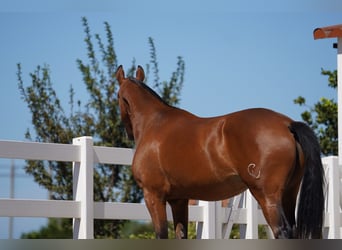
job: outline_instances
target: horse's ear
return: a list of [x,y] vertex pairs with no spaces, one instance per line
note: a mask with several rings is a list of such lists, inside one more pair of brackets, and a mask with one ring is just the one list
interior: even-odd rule
[[122,82],[122,81],[125,77],[125,75],[122,65],[120,65],[117,70],[115,75],[117,80],[118,80],[119,84],[120,86]]
[[143,68],[139,65],[137,68],[136,75],[136,79],[140,81],[144,81],[145,77],[145,74]]

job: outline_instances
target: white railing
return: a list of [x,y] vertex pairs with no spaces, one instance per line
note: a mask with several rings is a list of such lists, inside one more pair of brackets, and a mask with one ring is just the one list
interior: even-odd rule
[[[93,239],[94,230],[94,219],[151,220],[145,204],[110,202],[93,202],[93,168],[95,163],[130,165],[134,154],[134,150],[125,148],[105,147],[93,146],[93,141],[91,137],[80,137],[74,139],[72,145],[62,144],[9,141],[0,141],[0,158],[73,162],[73,184],[74,200],[68,201],[62,200],[46,200],[0,199],[0,217],[34,217],[57,218],[73,218],[74,239]],[[197,238],[208,239],[229,238],[233,224],[240,224],[242,238],[258,239],[258,224],[267,225],[264,217],[255,200],[248,191],[231,199],[227,207],[222,207],[221,202],[210,202],[200,201],[198,206],[189,206],[189,220],[197,222]],[[341,227],[342,223],[341,208],[341,170],[338,166],[337,157],[328,157],[322,159],[325,167],[328,186],[326,199],[325,238],[342,238]],[[168,220],[172,219],[170,206],[167,208]],[[269,236],[273,237],[269,230]]]

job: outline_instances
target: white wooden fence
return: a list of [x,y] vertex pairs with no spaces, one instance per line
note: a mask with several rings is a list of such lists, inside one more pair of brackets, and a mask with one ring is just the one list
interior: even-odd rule
[[[73,145],[62,144],[8,141],[0,141],[0,158],[73,162],[73,184],[74,200],[46,200],[0,199],[0,217],[34,217],[57,218],[73,218],[74,239],[93,239],[94,230],[94,219],[150,220],[146,205],[142,204],[111,202],[93,202],[93,168],[95,163],[130,165],[134,154],[134,150],[125,148],[105,147],[93,146],[93,141],[91,137],[81,137],[73,139]],[[208,239],[228,238],[233,224],[240,224],[242,238],[258,239],[258,224],[266,224],[264,217],[255,200],[248,191],[231,199],[227,207],[222,207],[221,201],[215,202],[200,201],[198,206],[189,206],[189,220],[197,222],[197,238]],[[341,170],[338,166],[337,157],[327,157],[322,159],[325,167],[327,181],[326,210],[324,238],[342,238],[341,227],[342,223],[341,208],[342,195],[341,188]],[[168,219],[172,219],[171,210],[168,206]],[[273,235],[268,231],[270,238]]]

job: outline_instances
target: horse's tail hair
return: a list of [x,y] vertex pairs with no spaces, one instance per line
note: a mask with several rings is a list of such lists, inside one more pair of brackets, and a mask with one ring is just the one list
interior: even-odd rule
[[324,218],[324,205],[325,201],[324,194],[324,171],[321,159],[321,152],[318,140],[311,128],[304,123],[300,122],[294,122],[288,127],[301,147],[304,155],[304,175],[302,181],[301,188],[297,210],[297,217],[296,221],[297,235],[298,238],[322,238],[322,230]]

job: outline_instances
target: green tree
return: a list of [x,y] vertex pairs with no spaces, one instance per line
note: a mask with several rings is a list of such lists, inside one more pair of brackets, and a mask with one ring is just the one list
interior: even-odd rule
[[[32,116],[33,131],[27,129],[26,138],[33,141],[71,144],[73,138],[86,135],[94,137],[94,145],[122,147],[132,147],[134,143],[127,139],[123,125],[121,124],[117,97],[118,85],[115,75],[118,64],[118,60],[114,45],[114,39],[110,25],[105,21],[104,26],[106,34],[105,43],[99,34],[92,34],[87,20],[84,16],[82,20],[85,36],[84,40],[87,52],[87,60],[76,59],[77,65],[90,98],[84,104],[79,100],[74,100],[75,91],[71,85],[69,95],[69,112],[64,111],[65,104],[61,102],[54,89],[49,67],[48,65],[38,66],[30,75],[31,83],[26,86],[23,79],[22,67],[18,63],[17,68],[18,85],[22,99],[26,102]],[[97,164],[94,169],[94,200],[106,202],[110,201],[131,202],[140,202],[144,196],[134,180],[129,167],[114,165]],[[70,200],[73,196],[72,187],[72,168],[70,163],[47,161],[27,161],[26,172],[32,175],[36,182],[48,190],[52,199]],[[153,40],[149,38],[148,42],[151,56],[150,62],[146,66],[148,77],[150,66],[153,70],[154,86],[163,99],[171,105],[177,105],[184,78],[185,63],[182,57],[178,57],[176,70],[172,73],[170,81],[160,81],[156,50]],[[95,220],[95,238],[112,237],[117,238],[124,221],[117,221]],[[67,223],[59,223],[66,232],[71,232],[71,223],[69,219]],[[136,68],[134,58],[132,64],[126,73],[132,76]],[[50,225],[55,226],[54,221],[50,221]],[[46,233],[40,235],[46,238]]]
[[[320,144],[323,155],[338,155],[338,146],[337,123],[337,102],[333,99],[328,99],[323,97],[312,107],[308,106],[304,97],[300,96],[293,101],[298,105],[307,107],[308,109],[301,114],[302,118],[315,132],[318,137]],[[328,86],[336,90],[337,84],[337,71],[331,71],[322,69],[321,74],[328,77]]]
[[44,239],[48,238],[61,239],[71,238],[70,237],[72,234],[71,227],[70,229],[68,225],[64,225],[65,223],[70,224],[69,221],[71,220],[61,220],[52,218],[48,220],[48,224],[47,225],[40,228],[40,230],[27,233],[23,233],[21,236],[22,239],[40,239],[44,238]]

